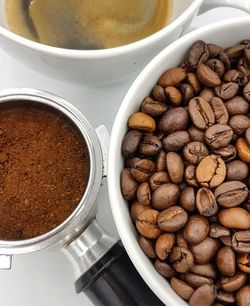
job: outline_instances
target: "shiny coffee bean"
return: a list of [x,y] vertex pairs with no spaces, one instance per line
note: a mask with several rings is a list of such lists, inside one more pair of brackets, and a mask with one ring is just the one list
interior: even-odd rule
[[131,217],[134,222],[136,222],[137,217],[141,214],[140,213],[147,209],[151,209],[149,208],[151,207],[143,205],[138,201],[134,201],[131,206],[130,211]]
[[250,230],[246,230],[244,231],[239,231],[234,233],[232,239],[232,247],[236,252],[241,253],[250,253]]
[[219,290],[218,292],[217,290],[216,301],[217,301],[224,304],[225,305],[235,305],[235,298],[233,294],[231,293],[230,293],[223,291]]
[[174,247],[172,250],[172,251],[169,256],[169,261],[177,272],[182,273],[188,272],[193,265],[194,263],[194,259],[193,255],[190,251],[190,250],[185,248],[179,247]]
[[245,115],[248,113],[249,109],[249,104],[243,97],[239,96],[235,96],[234,98],[230,99],[230,100],[225,102],[225,106],[227,110],[229,115],[231,116],[236,115]]
[[219,77],[220,78],[222,77],[225,71],[225,68],[223,62],[218,59],[212,59],[214,58],[210,59],[205,63],[206,65],[207,66],[215,72]]
[[212,108],[208,102],[204,99],[200,97],[195,97],[189,101],[188,108],[191,119],[194,125],[198,128],[203,130],[207,128],[215,123],[215,116]]
[[165,89],[165,93],[167,97],[168,102],[175,106],[179,106],[182,102],[182,95],[181,93],[176,87],[172,86],[167,86]]
[[226,164],[226,170],[227,168],[226,176],[226,180],[234,181],[234,180],[238,181],[242,181],[243,180],[247,177],[249,173],[249,169],[247,164],[240,160],[234,160],[227,163]]
[[137,198],[139,202],[143,205],[149,206],[151,202],[151,191],[148,182],[144,182],[139,185],[137,191]]
[[209,262],[213,259],[220,247],[220,244],[218,240],[217,239],[213,239],[209,237],[207,237],[207,238],[198,244],[194,245],[191,245],[190,249],[194,256],[196,265],[197,264],[204,264],[211,263]]
[[198,65],[206,62],[209,58],[209,53],[207,45],[204,41],[199,40],[194,43],[190,49],[187,55],[186,61],[185,61],[187,66],[190,70],[194,70],[197,69]]
[[236,142],[236,150],[238,155],[241,160],[249,164],[250,162],[250,147],[247,142],[244,138],[239,138]]
[[188,129],[188,132],[190,136],[192,141],[197,142],[195,141],[201,142],[205,142],[205,136],[204,131],[198,129],[194,127],[190,127],[192,128]]
[[159,228],[163,231],[168,232],[175,232],[179,230],[184,227],[188,219],[188,215],[187,214],[183,208],[179,206],[171,206],[160,213],[157,219],[157,224]]
[[225,125],[227,124],[229,119],[229,115],[226,107],[224,103],[221,99],[217,97],[213,97],[210,103],[212,107],[213,111],[215,115],[215,121],[216,123]]
[[196,179],[195,173],[196,171],[196,167],[192,165],[188,165],[190,166],[187,166],[184,173],[185,179],[187,184],[191,186],[198,187],[199,185]]
[[217,274],[216,268],[214,264],[210,264],[211,263],[207,264],[197,264],[193,265],[190,271],[198,275],[205,276],[205,277],[215,279]]
[[172,266],[166,262],[161,260],[157,258],[154,263],[155,268],[157,272],[161,274],[163,276],[167,278],[171,278],[176,275],[176,272]]
[[186,131],[178,131],[170,134],[162,140],[163,147],[166,152],[171,151],[178,151],[188,143],[190,142],[190,137],[188,132]]
[[135,152],[136,152],[142,138],[142,134],[140,131],[134,130],[130,130],[125,136],[123,140],[122,146],[122,150],[123,154],[125,157],[129,157],[133,156]]
[[157,188],[166,183],[170,183],[170,178],[167,172],[163,171],[158,171],[151,175],[150,179],[149,180],[149,184],[152,191],[155,191]]
[[246,285],[239,290],[236,294],[236,300],[237,306],[249,306],[250,302],[250,285],[248,285],[250,284]]
[[221,158],[219,156],[215,155],[209,155],[201,160],[196,169],[196,178],[198,182],[199,183],[203,186],[212,188],[216,187],[221,184],[224,180],[226,175],[226,168],[225,164]]
[[195,192],[193,187],[186,187],[182,190],[179,201],[179,205],[183,208],[188,212],[191,212],[195,210]]
[[241,44],[225,49],[226,53],[231,61],[231,62],[235,61],[241,57],[242,57],[243,53],[243,51],[245,47],[243,44]]
[[215,87],[215,92],[216,96],[217,96],[223,100],[228,100],[232,98],[237,94],[239,89],[239,85],[237,83],[231,82],[226,82],[228,83],[223,83],[223,84],[217,87]]
[[151,239],[149,239],[143,236],[140,236],[139,240],[139,244],[141,248],[146,255],[151,258],[156,258],[156,254],[154,245]]
[[228,181],[230,182],[225,182],[219,186],[215,189],[214,193],[216,200],[219,205],[227,208],[239,206],[241,203],[245,201],[248,196],[248,190],[247,186],[243,183],[239,181]]
[[153,135],[145,135],[141,141],[139,147],[139,153],[144,156],[154,156],[158,154],[161,150],[162,148],[162,144],[158,137]]
[[135,180],[141,183],[147,181],[149,178],[151,174],[155,172],[155,163],[148,159],[142,159],[134,163],[131,169],[131,172]]
[[180,194],[180,188],[175,184],[171,183],[167,183],[158,187],[152,194],[152,205],[155,209],[162,210],[166,209],[167,208],[176,204]]
[[235,69],[231,69],[226,72],[225,73],[223,76],[224,81],[229,82],[234,82],[241,86],[244,86],[248,81],[247,77],[241,72]]
[[211,126],[206,130],[205,135],[205,139],[207,144],[213,149],[218,149],[224,147],[230,143],[233,137],[233,131],[229,125],[220,124],[216,124]]
[[154,86],[152,90],[152,95],[153,99],[162,103],[166,103],[167,101],[167,97],[166,97],[164,88],[160,85],[158,85],[158,84]]
[[232,228],[241,230],[250,229],[250,213],[249,213],[244,209],[240,207],[232,207],[234,208],[229,208],[221,210],[218,215],[219,216],[219,220],[222,225],[228,228]]
[[196,74],[191,72],[190,72],[188,73],[187,74],[187,80],[188,82],[192,87],[195,93],[195,94],[199,94],[199,93],[201,90],[201,85]]
[[229,292],[234,292],[238,290],[242,287],[243,287],[247,280],[247,276],[246,274],[241,272],[238,272],[232,276],[225,276],[221,277],[220,282],[220,286],[224,291]]
[[204,240],[207,236],[209,231],[209,224],[206,218],[202,216],[198,215],[194,215],[190,217],[189,217],[188,221],[183,231],[183,236],[185,240],[189,243],[193,244],[197,244]]
[[196,71],[197,75],[198,78],[201,83],[207,87],[214,87],[219,86],[221,85],[221,81],[220,78],[217,73],[208,66],[203,64],[199,64]]
[[196,306],[200,305],[205,306],[211,306],[214,302],[216,297],[217,291],[215,285],[212,285],[206,284],[202,286],[201,286],[195,290],[191,297],[189,301],[189,305],[192,306]]
[[203,89],[200,93],[199,97],[200,97],[204,99],[208,102],[210,103],[212,99],[215,95],[215,93],[213,89],[210,88],[207,88]]
[[141,111],[146,114],[153,117],[161,116],[168,108],[167,108],[166,104],[158,101],[156,101],[149,97],[146,97],[143,102],[141,107]]
[[123,195],[126,200],[132,200],[136,197],[136,193],[138,185],[132,174],[130,169],[126,168],[122,170],[121,177],[121,190]]
[[238,267],[241,271],[249,274],[250,272],[250,254],[248,253],[244,254],[242,254],[238,255],[237,260],[237,265]]
[[228,236],[230,235],[230,231],[225,227],[221,225],[218,223],[213,223],[211,224],[210,225],[209,232],[209,236],[212,238],[219,238],[224,236]]
[[194,142],[190,142],[184,147],[183,151],[183,155],[186,161],[187,160],[190,164],[194,165],[197,165],[203,158],[209,154],[209,152],[207,148],[204,144],[204,143],[196,141],[192,141]]
[[185,273],[185,279],[189,285],[196,289],[201,286],[205,284],[213,284],[213,280],[210,278],[203,276],[188,272],[189,273]]
[[178,131],[187,129],[186,128],[189,120],[187,110],[183,107],[175,107],[177,108],[170,109],[166,112],[165,113],[161,118],[158,125],[159,130],[166,134],[169,134]]
[[170,283],[173,290],[181,297],[186,300],[189,300],[194,291],[194,289],[189,285],[185,282],[175,277],[173,277],[172,279],[171,277]]
[[156,238],[161,235],[162,231],[158,228],[157,223],[157,218],[159,214],[159,212],[155,210],[151,209],[147,209],[141,212],[136,220],[136,227],[140,234],[145,237],[148,238]]
[[231,144],[228,144],[228,145],[222,148],[216,149],[218,150],[213,150],[213,153],[220,156],[223,161],[227,162],[235,158],[236,156],[237,155],[235,146]]
[[177,68],[173,68],[169,69],[163,73],[159,80],[158,84],[164,87],[170,86],[174,86],[178,84],[183,81],[186,77],[186,70],[180,67],[175,67]]
[[219,270],[222,274],[227,276],[231,276],[235,274],[236,267],[235,254],[231,247],[224,246],[218,251],[216,259],[216,263]]
[[181,94],[182,96],[182,100],[185,105],[189,103],[188,102],[195,96],[195,93],[193,87],[189,84],[182,84],[180,88]]
[[247,129],[248,128],[250,127],[250,118],[249,118],[245,115],[235,115],[231,117],[228,124],[232,129],[235,134],[241,136],[239,135],[243,135]]
[[220,240],[223,244],[223,245],[227,246],[232,247],[232,245],[231,236],[222,236],[219,238]]
[[180,155],[174,152],[168,152],[166,156],[166,164],[168,173],[172,182],[177,184],[182,182],[183,181],[184,171],[184,164],[182,160]]
[[167,258],[173,247],[175,242],[175,235],[171,233],[164,233],[157,238],[155,246],[155,249],[157,256],[160,260],[164,260]]
[[135,162],[139,161],[141,159],[137,157],[130,157],[132,158],[127,158],[125,162],[125,167],[127,168],[131,168]]
[[155,131],[156,127],[156,123],[154,119],[150,116],[146,114],[141,112],[138,112],[133,114],[129,117],[128,124],[129,128],[147,132],[151,132]]
[[156,170],[159,171],[165,171],[166,169],[166,153],[164,151],[160,151],[160,152],[156,157]]

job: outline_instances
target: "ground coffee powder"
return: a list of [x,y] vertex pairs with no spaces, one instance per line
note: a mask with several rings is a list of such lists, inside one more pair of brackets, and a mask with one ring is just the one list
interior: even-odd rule
[[23,101],[17,101],[0,104],[0,221],[0,240],[19,240],[34,237],[46,233],[60,224],[71,214],[78,204],[86,188],[89,174],[89,158],[86,144],[77,128],[66,116],[52,108],[35,103]]

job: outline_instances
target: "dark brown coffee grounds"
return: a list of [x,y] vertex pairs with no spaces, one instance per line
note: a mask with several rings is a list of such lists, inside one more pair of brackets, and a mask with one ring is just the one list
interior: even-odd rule
[[60,224],[71,214],[78,204],[86,188],[89,174],[89,159],[87,147],[78,130],[68,118],[52,108],[24,101],[17,101],[0,105],[0,222],[0,240],[19,240],[34,237],[46,233]]

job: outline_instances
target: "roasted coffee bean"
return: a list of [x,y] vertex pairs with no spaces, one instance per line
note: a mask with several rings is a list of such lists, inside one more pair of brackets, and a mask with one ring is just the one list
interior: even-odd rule
[[188,83],[192,86],[193,89],[196,94],[200,94],[199,93],[201,90],[201,85],[198,79],[196,74],[191,72],[187,73],[187,79]]
[[157,238],[155,246],[155,249],[157,256],[160,260],[164,260],[167,258],[171,251],[174,245],[175,241],[175,235],[171,233],[164,233]]
[[165,89],[160,85],[158,85],[158,84],[154,86],[152,90],[152,95],[153,99],[162,103],[166,103],[167,102],[167,98],[165,93]]
[[234,292],[238,290],[242,287],[243,287],[247,280],[247,277],[245,273],[239,272],[232,276],[225,276],[221,277],[220,282],[220,286],[224,291],[229,292]]
[[180,88],[181,93],[182,97],[182,102],[183,100],[184,104],[187,104],[189,101],[190,100],[195,96],[195,93],[193,87],[189,84],[182,84]]
[[196,197],[196,206],[200,214],[206,217],[209,217],[214,215],[218,212],[218,208],[215,197],[213,193],[209,188],[203,187],[198,190]]
[[249,147],[250,145],[250,126],[245,132],[245,139]]
[[250,253],[250,230],[246,230],[244,231],[239,231],[234,233],[232,239],[232,247],[236,252],[241,253]]
[[214,193],[216,200],[219,205],[227,208],[239,206],[241,203],[245,201],[248,196],[248,190],[247,186],[243,183],[239,181],[228,181],[230,182],[225,182],[223,183],[215,189]]
[[216,72],[215,72],[207,66],[203,64],[199,64],[196,71],[197,75],[198,78],[201,83],[207,87],[214,87],[219,86],[221,85],[221,81],[219,77]]
[[193,123],[197,128],[202,129],[202,130],[207,128],[215,123],[215,116],[212,108],[208,102],[204,99],[200,97],[195,97],[189,101],[189,103],[188,107],[190,116]]
[[221,303],[223,303],[223,305],[236,305],[234,304],[235,302],[235,298],[233,294],[231,293],[226,292],[219,290],[218,292],[217,290],[216,301],[217,301]]
[[249,254],[245,253],[247,254],[240,254],[237,259],[237,265],[240,270],[244,272],[249,274],[250,272],[250,254],[248,253]]
[[234,97],[237,93],[239,89],[239,85],[236,83],[232,82],[229,82],[225,83],[221,83],[223,84],[215,88],[215,92],[217,96],[223,100],[228,100]]
[[248,81],[247,77],[241,72],[235,69],[231,69],[226,72],[225,73],[223,77],[224,81],[229,82],[234,82],[240,85],[240,86],[244,86]]
[[230,144],[228,144],[228,145],[222,148],[216,149],[218,150],[213,150],[213,153],[220,156],[222,160],[226,162],[230,161],[235,158],[237,153],[236,154],[236,149],[234,145]]
[[210,102],[215,95],[215,93],[213,89],[209,88],[206,88],[201,91],[199,96],[204,99],[208,102],[210,103]]
[[207,236],[209,231],[209,224],[206,218],[199,215],[194,215],[189,218],[187,223],[183,231],[183,236],[185,240],[189,243],[193,244],[197,244],[204,240]]
[[176,272],[173,267],[164,261],[162,261],[157,258],[155,261],[154,265],[157,272],[164,276],[164,277],[169,278],[170,278],[176,275]]
[[213,284],[213,280],[210,278],[203,276],[188,272],[189,273],[185,273],[185,279],[189,285],[196,289],[201,286],[205,284]]
[[169,69],[163,73],[159,80],[158,84],[164,87],[170,86],[174,86],[180,83],[185,79],[187,75],[185,69],[184,69],[180,67],[176,67],[178,68],[173,68]]
[[243,135],[245,133],[246,129],[250,127],[250,118],[244,115],[235,115],[231,117],[229,121],[229,124],[233,130],[233,132],[237,135]]
[[156,128],[156,123],[154,119],[150,116],[146,114],[141,112],[138,112],[131,115],[128,121],[128,124],[129,128],[134,129],[141,130],[139,131],[153,132]]
[[185,179],[188,185],[189,184],[191,186],[196,187],[200,186],[199,185],[196,179],[195,173],[196,171],[196,167],[192,165],[188,165],[190,166],[187,166],[184,173]]
[[224,236],[228,236],[230,235],[230,231],[225,227],[217,223],[214,223],[210,224],[209,232],[209,236],[212,238],[219,238]]
[[125,157],[129,157],[133,156],[135,152],[136,152],[141,140],[143,135],[142,134],[140,131],[134,130],[130,130],[125,136],[123,140],[122,147],[122,152]]
[[143,102],[141,107],[141,111],[144,113],[148,114],[149,116],[156,117],[161,115],[166,111],[167,111],[167,105],[161,102],[155,101],[151,98],[150,97],[146,97]]
[[158,154],[161,150],[162,148],[162,144],[158,137],[153,135],[145,135],[140,143],[139,148],[139,153],[144,156],[154,156]]
[[222,61],[225,66],[226,70],[229,70],[231,66],[230,60],[229,59],[223,48],[220,47],[220,46],[213,44],[208,44],[208,46],[210,58],[218,58]]
[[134,163],[131,169],[131,172],[136,181],[141,182],[147,181],[149,178],[151,174],[155,172],[155,163],[148,159],[140,159],[140,160]]
[[227,168],[226,176],[226,180],[235,181],[233,180],[240,181],[241,181],[248,177],[249,171],[249,169],[247,164],[240,160],[234,160],[227,163],[226,164],[226,170]]
[[189,305],[192,306],[196,306],[200,305],[205,306],[210,306],[214,303],[216,296],[217,291],[215,285],[211,284],[212,285],[206,284],[202,286],[201,286],[195,290],[190,299],[189,300]]
[[241,72],[248,77],[250,76],[250,69],[248,63],[247,63],[245,58],[241,58],[241,60],[240,58],[237,65],[237,69]]
[[140,246],[143,251],[148,257],[152,258],[156,258],[156,254],[154,245],[151,239],[149,239],[143,236],[140,236],[139,241]]
[[183,231],[178,231],[176,235],[176,245],[180,247],[188,248],[188,244],[185,240],[183,236]]
[[191,212],[195,210],[195,192],[193,187],[185,187],[182,191],[181,193],[179,203],[180,201],[180,206],[186,210],[187,212]]
[[162,231],[169,232],[175,232],[179,230],[184,227],[188,219],[188,215],[187,214],[183,208],[179,206],[172,206],[162,211],[159,215],[157,221],[158,226]]
[[196,169],[196,178],[198,182],[199,183],[203,186],[212,188],[216,187],[221,184],[224,180],[226,175],[226,168],[225,164],[221,158],[219,156],[215,155],[209,155],[201,160]]
[[207,66],[215,72],[219,77],[220,78],[222,77],[225,71],[225,68],[223,62],[218,59],[211,58],[213,59],[209,59],[205,64]]
[[243,161],[247,163],[250,163],[250,147],[247,142],[244,138],[239,138],[236,142],[236,148],[239,158]]
[[190,271],[198,275],[205,276],[205,277],[215,279],[217,274],[217,272],[215,266],[216,265],[210,264],[196,264],[191,267]]
[[249,213],[244,209],[240,207],[232,207],[234,208],[229,208],[221,210],[219,213],[219,220],[222,225],[228,228],[240,229],[241,230],[250,229],[250,213]]
[[221,124],[227,124],[229,119],[229,115],[226,107],[224,103],[221,99],[217,97],[213,97],[210,103],[212,107],[213,111],[215,115],[215,122]]
[[248,285],[250,284],[246,285],[239,290],[236,294],[236,300],[237,306],[249,306],[250,304],[250,285]]
[[194,259],[193,255],[190,251],[190,250],[185,248],[179,247],[174,247],[171,252],[169,257],[169,261],[177,272],[182,273],[188,272],[193,265],[194,263]]
[[194,291],[194,289],[189,285],[185,282],[177,278],[173,277],[172,277],[170,281],[171,286],[174,291],[181,297],[186,300],[189,300]]
[[207,148],[204,144],[204,143],[197,141],[192,141],[194,142],[190,142],[184,147],[183,151],[183,155],[186,160],[191,164],[196,165],[205,157],[209,154],[209,152]]
[[166,156],[166,164],[168,173],[172,182],[178,184],[176,183],[180,183],[183,181],[184,169],[184,164],[179,154],[178,154],[174,152],[168,152]]
[[137,193],[137,198],[139,202],[143,205],[149,206],[151,202],[151,191],[148,182],[143,182],[138,186]]
[[224,246],[218,251],[216,259],[217,266],[219,270],[222,274],[227,276],[231,276],[235,274],[236,266],[235,258],[235,254],[231,247]]
[[180,194],[180,188],[175,184],[171,183],[167,183],[158,187],[152,194],[152,205],[155,209],[162,210],[166,209],[167,208],[176,204]]
[[166,152],[171,151],[178,151],[188,143],[190,142],[190,136],[188,132],[186,131],[178,131],[170,134],[162,140],[163,147]]
[[138,201],[134,201],[131,206],[130,210],[130,214],[133,221],[136,222],[137,217],[139,216],[141,212],[142,212],[146,209],[150,209],[150,207],[148,206],[146,206],[142,204]]
[[250,102],[250,82],[248,82],[245,86],[243,90],[243,94],[245,99],[249,102]]
[[140,213],[136,220],[136,227],[140,234],[145,237],[148,238],[156,238],[161,235],[162,231],[158,228],[157,223],[157,218],[159,214],[159,212],[155,210],[151,209],[146,209]]
[[195,259],[195,263],[198,264],[204,264],[211,263],[209,262],[213,259],[220,247],[220,245],[219,240],[208,237],[207,238],[198,244],[190,246],[191,251],[193,254]]
[[132,158],[127,158],[125,161],[125,167],[128,168],[132,168],[133,164],[141,159],[137,157],[130,157]]
[[181,93],[176,87],[172,86],[169,86],[165,88],[165,93],[167,97],[168,103],[169,101],[172,105],[176,106],[178,106],[180,105],[182,101],[182,97]]
[[163,133],[168,134],[181,130],[185,130],[187,126],[189,120],[188,119],[188,113],[186,109],[182,107],[175,107],[177,108],[170,109],[162,116],[159,122],[158,127]]
[[156,173],[152,174],[149,180],[150,187],[152,191],[155,191],[157,188],[166,183],[170,183],[170,178],[167,172],[163,171],[158,171],[160,172],[154,172]]
[[166,153],[163,151],[161,151],[156,157],[156,170],[159,171],[165,171],[166,169]]
[[230,116],[237,115],[245,115],[248,113],[249,109],[249,105],[248,103],[243,97],[239,96],[235,96],[235,97],[226,102],[225,101],[225,106]]
[[205,136],[204,131],[198,129],[194,127],[190,127],[192,128],[188,129],[188,132],[190,136],[192,141],[205,142]]
[[219,238],[222,243],[226,246],[232,247],[232,245],[231,236],[222,236]]
[[245,46],[240,44],[235,46],[234,46],[226,49],[225,51],[229,58],[231,62],[238,60],[243,55],[243,51],[245,47]]
[[186,61],[185,61],[187,66],[190,70],[194,70],[197,69],[198,65],[202,63],[205,63],[209,58],[209,53],[208,48],[205,42],[200,40],[195,42],[190,49],[187,55]]
[[220,124],[216,124],[211,126],[205,131],[205,139],[207,144],[213,149],[218,149],[224,147],[230,143],[233,137],[233,131],[229,125]]
[[122,193],[125,199],[128,200],[132,200],[136,197],[136,193],[138,185],[133,176],[130,169],[126,168],[122,170],[121,177],[121,187]]

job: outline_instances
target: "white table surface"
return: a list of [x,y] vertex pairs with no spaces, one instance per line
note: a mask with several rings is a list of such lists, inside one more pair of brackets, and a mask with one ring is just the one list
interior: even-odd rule
[[[76,295],[74,289],[74,276],[71,264],[60,250],[54,250],[13,257],[13,265],[11,271],[0,271],[0,306],[91,306],[92,304],[84,294]],[[111,130],[113,120],[120,104],[126,92],[133,80],[129,80],[122,83],[107,87],[87,89],[78,85],[66,84],[56,80],[52,80],[36,72],[32,71],[10,57],[2,51],[0,45],[0,59],[1,63],[0,74],[0,89],[11,87],[33,87],[50,91],[63,97],[79,108],[92,124],[95,127],[103,123]],[[224,8],[211,11],[200,17],[195,18],[191,26],[192,29],[217,21],[228,18],[242,16],[247,14],[237,10]],[[107,188],[105,183],[98,197],[99,212],[97,217],[107,230],[114,235],[117,235],[108,201]]]

